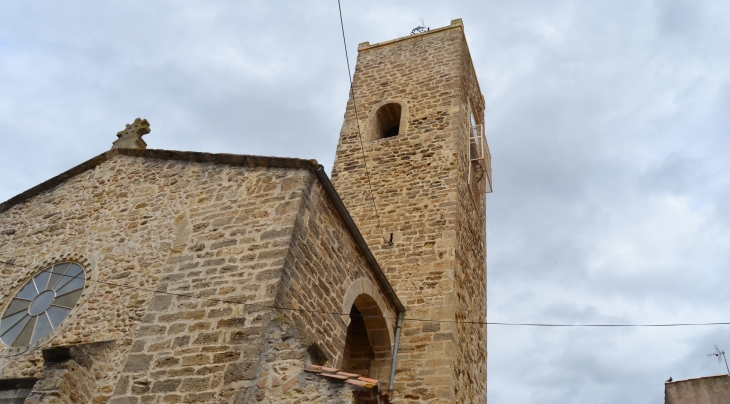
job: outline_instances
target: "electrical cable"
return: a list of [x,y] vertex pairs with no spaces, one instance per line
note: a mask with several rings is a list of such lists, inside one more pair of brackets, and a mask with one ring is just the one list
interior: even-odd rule
[[381,231],[381,235],[385,243],[388,243],[388,239],[385,237],[385,233],[380,221],[378,210],[376,203],[369,171],[367,165],[362,134],[360,128],[355,95],[354,92],[353,82],[346,42],[344,26],[341,8],[340,0],[338,0],[338,5],[343,41],[345,53],[348,72],[348,77],[350,85],[350,93],[353,100],[354,111],[355,115],[358,134],[365,171],[369,186],[371,198],[373,204],[378,225]]
[[[599,323],[577,324],[553,323],[525,323],[503,322],[472,321],[464,320],[440,320],[420,318],[410,318],[404,317],[403,321],[427,322],[436,323],[448,323],[482,325],[511,326],[544,327],[672,327],[705,326],[730,325],[730,322],[681,323],[657,323],[621,324]],[[271,309],[304,312],[312,314],[325,314],[341,316],[349,316],[367,318],[382,318],[388,320],[396,320],[396,317],[392,317],[381,315],[352,315],[348,313],[333,311],[322,311],[306,309],[249,303],[233,300],[209,298],[210,297],[200,297],[192,295],[144,288],[91,279],[85,281],[97,283],[139,291],[217,302],[221,303],[234,304],[259,308],[264,309]],[[8,262],[3,264],[29,269],[33,268]],[[63,274],[62,276],[70,277],[72,276]]]

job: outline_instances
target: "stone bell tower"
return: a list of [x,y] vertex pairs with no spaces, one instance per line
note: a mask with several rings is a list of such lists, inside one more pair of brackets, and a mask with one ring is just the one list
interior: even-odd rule
[[[486,403],[486,325],[465,323],[486,321],[486,193],[491,192],[491,160],[483,129],[484,103],[466,41],[462,21],[457,18],[448,26],[376,44],[360,43],[353,84],[354,97],[349,98],[332,173],[332,181],[407,310],[404,317],[394,388],[394,398],[408,403]],[[437,320],[442,322],[425,322],[417,319]]]

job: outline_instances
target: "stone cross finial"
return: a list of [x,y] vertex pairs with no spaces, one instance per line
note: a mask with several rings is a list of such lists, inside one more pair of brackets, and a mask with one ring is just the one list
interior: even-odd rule
[[137,118],[131,125],[126,123],[126,128],[116,134],[119,139],[113,142],[112,149],[117,148],[142,149],[146,149],[146,144],[141,137],[146,134],[150,133],[150,127],[149,122],[145,119]]

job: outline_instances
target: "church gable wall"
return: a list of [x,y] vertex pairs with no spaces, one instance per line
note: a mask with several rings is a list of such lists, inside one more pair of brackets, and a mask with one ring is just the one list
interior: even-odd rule
[[[3,279],[0,290],[0,309],[31,275],[58,261],[68,259],[83,263],[89,280],[77,307],[49,340],[41,340],[36,348],[22,354],[0,346],[0,378],[39,377],[42,366],[41,347],[116,340],[116,357],[109,360],[111,378],[104,379],[90,394],[96,402],[132,403],[165,401],[232,401],[256,380],[265,329],[272,304],[301,200],[304,179],[313,174],[303,169],[256,168],[117,155],[45,192],[0,212],[0,259],[13,261],[16,266],[0,265]],[[260,306],[247,306],[230,302],[244,302]],[[202,300],[178,295],[192,295]]]

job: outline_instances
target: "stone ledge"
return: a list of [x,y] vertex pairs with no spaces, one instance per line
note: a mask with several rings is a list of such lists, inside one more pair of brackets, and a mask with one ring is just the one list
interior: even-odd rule
[[358,45],[358,51],[366,50],[399,42],[439,32],[454,28],[460,27],[463,33],[464,26],[462,19],[458,18],[451,21],[450,25],[443,27],[441,27],[419,33],[401,37],[394,39],[373,44],[371,44],[368,42],[363,42]]
[[730,374],[719,374],[717,375],[705,376],[680,380],[674,380],[671,382],[665,382],[665,385],[669,384],[673,384],[687,382],[691,382],[701,380],[717,378],[723,378],[730,377]]

